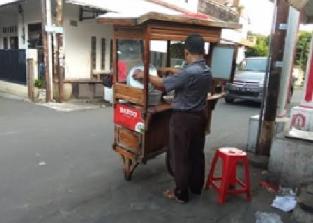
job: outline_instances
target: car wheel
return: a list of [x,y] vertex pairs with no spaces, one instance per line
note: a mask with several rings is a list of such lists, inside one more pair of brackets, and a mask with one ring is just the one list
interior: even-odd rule
[[234,98],[226,97],[225,98],[225,102],[228,103],[233,103],[234,102]]

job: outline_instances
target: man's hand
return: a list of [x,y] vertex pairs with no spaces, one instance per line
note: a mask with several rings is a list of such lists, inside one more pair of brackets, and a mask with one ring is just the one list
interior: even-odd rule
[[134,71],[133,78],[136,80],[140,81],[144,79],[144,72],[138,69]]
[[165,75],[171,75],[175,74],[179,72],[179,69],[174,68],[170,67],[162,67],[158,69],[158,72],[159,76],[165,76],[163,75],[167,76]]
[[[149,82],[156,88],[162,91],[164,90],[164,86],[163,79],[159,77],[155,76],[153,76],[149,75]],[[134,79],[138,81],[141,81],[142,82],[144,78],[144,72],[140,70],[135,70],[133,76]]]

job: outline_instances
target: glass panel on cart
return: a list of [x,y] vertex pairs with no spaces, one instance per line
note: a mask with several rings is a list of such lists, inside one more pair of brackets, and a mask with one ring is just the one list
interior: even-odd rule
[[143,65],[143,41],[141,40],[118,40],[117,43],[117,68],[118,76],[117,81],[120,83],[127,83],[127,77],[129,73],[132,68],[139,65]]
[[150,63],[158,69],[162,67],[166,67],[167,59],[167,41],[153,40],[150,43],[150,51],[151,49],[150,56]]
[[171,41],[170,48],[170,67],[177,68],[182,68],[185,64],[184,47],[184,42],[180,41]]

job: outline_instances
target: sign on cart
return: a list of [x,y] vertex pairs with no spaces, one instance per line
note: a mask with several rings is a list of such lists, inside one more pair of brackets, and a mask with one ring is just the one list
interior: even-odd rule
[[129,129],[140,133],[144,131],[144,122],[141,114],[141,110],[124,104],[116,104],[114,110],[114,123],[118,125],[120,125]]

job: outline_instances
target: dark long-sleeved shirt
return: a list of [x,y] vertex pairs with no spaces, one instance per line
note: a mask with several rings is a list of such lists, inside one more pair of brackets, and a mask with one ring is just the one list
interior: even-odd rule
[[172,103],[173,109],[181,111],[200,111],[204,109],[206,105],[207,97],[211,87],[211,83],[212,77],[210,69],[206,64],[204,59],[202,59],[185,66],[179,73],[168,77],[164,79],[164,85],[167,92],[175,90],[175,94],[174,99]]

